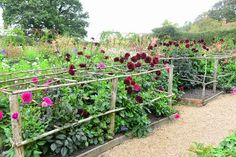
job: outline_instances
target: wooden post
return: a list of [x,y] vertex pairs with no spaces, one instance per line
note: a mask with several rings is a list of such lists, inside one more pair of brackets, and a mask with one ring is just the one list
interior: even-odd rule
[[208,60],[206,59],[205,67],[204,71],[205,70],[202,84],[203,88],[202,93],[202,99],[206,98],[205,97],[206,87],[206,83],[204,82],[206,82],[207,68]]
[[[172,64],[170,67],[168,78],[168,96],[173,94],[173,90],[172,92],[173,86],[173,70],[174,66]],[[171,96],[168,100],[169,107],[170,106],[172,106],[172,98]]]
[[[111,105],[110,110],[114,110],[116,107],[116,102],[117,90],[118,78],[114,78],[113,80],[112,78],[112,90],[111,101]],[[110,130],[112,133],[114,137],[115,123],[115,112],[113,113],[111,113],[111,117],[109,118],[111,118],[110,125]]]
[[219,58],[215,59],[214,68],[214,79],[213,88],[213,92],[216,93],[217,80],[217,76],[218,68],[219,59],[217,59]]
[[[18,112],[19,114],[18,120],[11,119],[12,129],[13,138],[13,142],[16,144],[17,143],[21,143],[22,141],[21,124],[21,116],[19,106],[18,100],[18,96],[16,95],[11,95],[9,96],[10,106],[10,110],[11,114],[15,112]],[[24,157],[24,148],[23,146],[19,147],[16,147],[15,145],[15,153],[16,157]]]

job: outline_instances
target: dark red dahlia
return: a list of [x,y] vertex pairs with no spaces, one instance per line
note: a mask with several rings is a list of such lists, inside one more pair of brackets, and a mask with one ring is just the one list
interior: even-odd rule
[[119,57],[115,57],[114,60],[114,62],[119,62]]
[[141,67],[141,63],[139,62],[138,61],[135,65],[135,67]]
[[145,59],[146,64],[147,63],[151,63],[152,58],[149,56],[148,55]]
[[64,59],[68,62],[70,62],[70,58],[65,57],[67,58]]
[[164,91],[165,90],[161,85],[159,88],[160,91]]
[[127,68],[130,70],[134,70],[135,68],[135,64],[131,62],[128,62],[127,64]]
[[184,86],[180,86],[179,89],[180,91],[184,91],[185,89],[185,87]]
[[136,100],[137,103],[143,103],[143,98],[140,96],[136,96],[135,100]]
[[136,83],[133,79],[132,81],[131,79],[130,84],[134,86]]
[[186,44],[185,47],[188,48],[190,47],[190,44]]
[[159,62],[159,57],[153,57],[153,61],[151,61],[155,64],[158,64]]
[[124,63],[125,59],[126,58],[120,58],[120,62],[121,64]]
[[105,53],[105,50],[103,49],[100,50],[101,53]]
[[155,65],[152,61],[150,64],[151,67],[154,67]]
[[136,55],[137,60],[140,60],[141,58],[141,56],[138,52]]
[[189,40],[185,40],[185,43],[189,43],[190,41]]
[[124,56],[127,61],[130,56],[130,53],[126,53],[125,56]]
[[68,52],[67,54],[66,52],[65,57],[70,58],[71,56]]
[[86,64],[82,64],[84,63],[78,65],[82,68],[85,68],[86,66]]
[[161,77],[157,76],[155,78],[156,80],[160,80],[158,79]]
[[161,71],[159,69],[157,72],[156,70],[156,75],[159,76],[161,75]]
[[138,60],[136,56],[132,56],[134,57],[131,57],[131,61],[133,62],[137,62],[137,60]]
[[132,80],[132,76],[128,76],[126,79],[130,81]]
[[141,53],[140,56],[141,54],[141,59],[145,59],[147,55],[146,53]]
[[69,67],[69,69],[75,69],[75,67],[72,63]]
[[153,50],[153,46],[151,45],[149,45],[147,49],[150,51],[151,50]]
[[127,93],[130,94],[134,93],[133,92],[133,91],[132,87],[128,87],[127,89]]
[[130,84],[130,80],[126,79],[125,78],[124,83],[125,85],[129,86]]
[[88,118],[90,115],[87,111],[83,109],[79,109],[78,112],[78,114],[84,118]]
[[73,75],[71,76],[75,75],[75,69],[69,69],[69,71],[68,71],[70,75]]
[[83,55],[83,53],[84,52],[80,51],[76,53],[79,55]]
[[109,56],[105,56],[104,59],[109,59]]

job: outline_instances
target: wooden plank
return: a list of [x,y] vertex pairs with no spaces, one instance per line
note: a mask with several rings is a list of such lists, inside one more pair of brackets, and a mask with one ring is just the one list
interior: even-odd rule
[[218,93],[209,98],[204,100],[203,103],[206,104],[215,98],[224,93],[224,91],[222,91]]
[[[19,107],[18,98],[18,96],[16,95],[10,95],[9,97],[10,105],[10,109],[11,115],[16,112],[20,113],[19,114],[18,120],[11,119],[12,128],[13,140],[14,143],[21,143],[22,141],[21,123],[21,115]],[[14,147],[16,155],[16,157],[24,157],[24,147],[22,146],[18,147]]]

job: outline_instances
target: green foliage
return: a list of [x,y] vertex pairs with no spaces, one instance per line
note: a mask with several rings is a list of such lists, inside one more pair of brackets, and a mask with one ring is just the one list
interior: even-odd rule
[[203,18],[197,21],[196,21],[193,23],[188,31],[191,32],[197,33],[198,32],[203,32],[215,30],[220,28],[222,24],[222,22],[206,17],[208,18]]
[[198,157],[235,157],[236,155],[236,134],[233,134],[227,137],[222,141],[218,147],[206,146],[202,145],[204,144],[195,143],[195,145],[190,148],[190,152],[191,151]]
[[14,25],[19,26],[27,32],[27,34],[33,34],[39,37],[43,35],[43,29],[47,29],[51,31],[51,34],[60,33],[58,34],[63,34],[67,33],[75,37],[84,37],[86,34],[85,28],[89,24],[85,21],[88,17],[88,13],[84,13],[82,6],[79,0],[72,0],[68,1],[60,0],[53,0],[49,1],[41,0],[21,1],[9,0],[1,0],[0,3],[3,10],[3,16],[4,24],[9,26]]
[[178,29],[175,27],[171,25],[166,25],[168,26],[164,26],[160,28],[156,28],[152,30],[153,35],[161,39],[166,39],[170,38],[170,37],[175,39],[178,38],[179,38],[180,34]]
[[235,13],[236,0],[221,0],[221,1],[216,3],[212,8],[212,9],[207,12],[208,16],[217,20],[226,20],[226,22],[232,22],[236,21],[236,11]]

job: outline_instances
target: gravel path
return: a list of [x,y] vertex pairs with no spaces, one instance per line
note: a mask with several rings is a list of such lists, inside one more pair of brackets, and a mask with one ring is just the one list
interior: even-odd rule
[[180,111],[181,117],[179,120],[164,126],[160,128],[155,129],[152,134],[145,138],[128,140],[123,144],[116,147],[104,153],[99,157],[180,157],[187,156],[189,147],[195,142],[216,145],[226,136],[228,136],[231,132],[236,131],[236,95],[224,95],[219,97],[205,106],[200,108],[187,106],[178,106],[176,109]]

